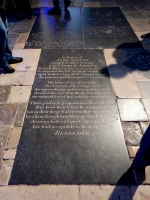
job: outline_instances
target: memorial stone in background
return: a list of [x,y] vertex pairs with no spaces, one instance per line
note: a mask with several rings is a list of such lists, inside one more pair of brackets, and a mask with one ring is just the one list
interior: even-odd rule
[[116,8],[112,7],[110,8],[84,8],[81,10],[83,25],[83,29],[85,48],[119,48],[121,49],[126,48],[143,48],[137,37],[125,17],[120,8],[116,7]]
[[69,8],[69,10],[64,11],[63,9],[61,15],[57,15],[53,16],[48,15],[48,9],[46,8],[41,8],[38,13],[37,16],[36,20],[31,31],[25,47],[26,49],[33,48],[49,49],[58,48],[83,48],[83,40],[82,31],[81,20],[80,9],[78,8]]
[[11,177],[10,184],[101,184],[115,184],[128,169],[130,167],[130,163],[124,140],[117,108],[115,100],[109,79],[108,74],[100,71],[105,67],[104,55],[102,50],[42,50],[33,88],[31,94],[24,124]]

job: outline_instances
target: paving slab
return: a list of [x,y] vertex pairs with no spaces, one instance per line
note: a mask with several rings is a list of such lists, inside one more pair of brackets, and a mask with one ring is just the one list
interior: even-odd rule
[[80,186],[80,200],[100,200],[98,199],[109,200],[120,199],[131,200],[131,195],[128,187],[122,186],[110,186],[106,185],[98,186],[88,185],[90,186],[82,185],[84,186]]
[[16,43],[14,46],[13,50],[20,50],[24,49],[25,43]]
[[100,7],[116,7],[113,1],[109,1],[105,0],[107,1],[100,1]]
[[35,77],[36,71],[27,71],[25,78],[23,81],[23,85],[31,85],[32,87]]
[[120,7],[123,12],[137,12],[138,11],[135,6],[122,6]]
[[22,50],[13,50],[13,56],[19,57],[23,57],[24,61],[23,59],[23,62],[17,64],[13,64],[12,67],[14,67],[16,71],[29,71],[36,70],[37,68],[38,63],[41,51],[40,49],[24,49]]
[[18,43],[26,43],[27,39],[28,39],[29,33],[23,33],[21,34],[20,35],[20,36],[18,40]]
[[83,2],[74,2],[74,7],[83,7]]
[[90,2],[83,2],[83,7],[100,7],[100,3],[97,1],[94,1]]
[[143,134],[144,134],[149,125],[149,122],[140,122],[140,124]]
[[110,77],[111,82],[116,96],[119,98],[141,98],[141,95],[136,82],[130,70],[130,69],[125,68],[123,65],[110,65],[109,67],[108,65],[108,70]]
[[127,145],[128,150],[130,158],[134,158],[135,157],[137,152],[139,148],[139,146],[131,146]]
[[140,41],[144,40],[145,39],[141,38],[142,35],[147,33],[147,31],[141,31],[139,32],[135,31],[135,33]]
[[150,122],[150,99],[143,99],[144,106],[149,119]]
[[133,200],[149,200],[150,198],[150,194],[149,190],[150,192],[150,187],[148,186],[134,186],[130,188],[132,194]]
[[[132,0],[125,0],[127,1],[121,0],[115,0],[116,4],[119,6],[137,6],[135,7],[140,6],[144,5],[143,4],[143,2],[138,0],[130,1]],[[149,1],[147,0],[143,1],[146,3],[144,4],[147,8],[149,5]]]
[[142,12],[138,11],[134,11],[133,13],[133,11],[129,11],[129,12],[124,13],[126,18],[128,19],[126,20],[135,20],[140,19],[141,21],[141,19],[145,20],[145,17]]
[[[128,19],[129,22],[134,31],[138,32],[143,31],[149,31],[150,29],[150,25],[147,21],[146,19],[138,19],[134,20],[130,19],[131,20]],[[142,27],[141,25],[142,23]]]
[[126,57],[123,49],[104,49],[104,54],[105,58],[112,58],[112,57],[116,59],[121,58],[125,58]]
[[140,101],[139,99],[118,99],[117,101],[119,109],[120,115],[122,121],[148,121],[148,118],[143,106],[143,105]]
[[10,128],[8,127],[0,127],[0,157],[2,158],[7,144],[10,133]]
[[150,81],[150,78],[147,77],[135,71],[133,71],[132,73],[134,77],[134,78],[137,82],[140,81]]
[[119,65],[123,64],[126,59],[125,57],[116,58],[110,57],[108,58],[106,58],[106,62],[107,66],[112,66],[110,65],[119,64],[117,65],[121,64]]
[[9,150],[5,150],[4,156],[3,159],[6,160],[14,160],[16,155],[16,149],[7,149]]
[[24,118],[26,111],[27,107],[27,103],[22,103],[18,105],[18,107],[15,119],[14,124],[14,126],[17,126],[15,127],[19,126],[23,126]]
[[23,185],[21,186],[9,186],[0,187],[0,199],[3,200],[10,200],[8,199],[15,200],[31,200],[29,199],[36,200],[71,200],[79,200],[79,186],[71,185],[56,185],[58,186],[53,185],[49,185],[31,186],[27,186]]
[[14,122],[15,117],[18,105],[19,104],[13,104],[7,103],[9,104],[0,104],[0,126],[12,126]]
[[145,179],[143,183],[144,184],[149,184],[150,186],[150,166],[147,166],[145,169]]
[[17,148],[19,141],[22,129],[22,127],[15,127],[12,129],[11,130],[10,134],[6,148],[7,149],[17,149]]
[[[2,166],[0,169],[0,186],[4,186],[9,184],[8,183],[10,178],[11,171],[13,166],[13,162],[15,161],[9,160],[5,161],[3,161]],[[2,193],[0,191],[0,200],[1,198]]]
[[141,128],[139,124],[140,123],[130,122],[124,122],[122,123],[123,131],[125,139],[127,145],[138,146],[140,145],[140,142],[143,135],[142,134]]
[[13,103],[18,103],[16,102],[20,103],[24,103],[28,102],[30,96],[31,90],[31,86],[14,86],[13,85],[12,90],[10,97],[10,101],[8,102]]
[[23,83],[27,73],[25,72],[16,72],[12,74],[1,74],[0,77],[0,84],[1,86],[8,85],[23,85]]
[[149,81],[147,82],[143,81],[145,82],[137,82],[139,89],[141,93],[143,99],[150,99],[150,82]]
[[9,100],[9,98],[12,88],[11,86],[0,86],[0,103],[7,103]]

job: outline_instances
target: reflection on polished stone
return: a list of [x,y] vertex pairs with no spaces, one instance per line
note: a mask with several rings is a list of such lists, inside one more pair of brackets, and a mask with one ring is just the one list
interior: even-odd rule
[[59,48],[83,48],[83,44],[82,31],[81,22],[80,9],[76,8],[70,8],[67,10],[62,10],[62,11],[61,15],[57,15],[49,16],[48,13],[48,9],[44,8],[46,9],[41,9],[40,12],[37,17],[33,27],[30,34],[29,38],[26,44],[26,48],[40,48],[44,49]]
[[[37,15],[37,17],[26,44],[26,48],[37,48],[48,49],[61,48],[65,49],[70,48],[96,48],[100,49],[105,48],[121,48],[119,49],[128,48],[143,48],[137,37],[128,22],[119,8],[115,7],[107,7],[103,8],[82,8],[81,10],[78,8],[70,8],[65,11],[62,8],[62,13],[58,15],[48,16],[48,9],[40,9],[40,11]],[[85,4],[89,4],[89,2],[85,2]]]

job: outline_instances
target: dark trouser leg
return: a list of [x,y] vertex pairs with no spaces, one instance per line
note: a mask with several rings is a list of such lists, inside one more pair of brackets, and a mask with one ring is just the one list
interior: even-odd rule
[[59,0],[53,0],[54,9],[55,8],[59,8]]
[[137,169],[140,168],[147,167],[145,166],[150,165],[150,124],[143,136],[141,140],[139,151],[138,151],[134,160],[132,164],[133,168]]
[[1,67],[6,67],[8,66],[8,62],[6,61],[11,60],[15,57],[12,56],[12,52],[10,50],[8,46],[8,25],[7,21],[6,12],[4,11],[2,11],[0,17],[0,39],[1,37],[0,42],[0,67],[3,68]]

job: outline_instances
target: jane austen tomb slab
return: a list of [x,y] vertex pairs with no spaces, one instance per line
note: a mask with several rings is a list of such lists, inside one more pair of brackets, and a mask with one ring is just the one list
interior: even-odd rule
[[124,140],[117,108],[115,100],[108,75],[99,73],[105,66],[104,56],[102,50],[71,50],[64,49],[62,50],[42,50],[35,80],[31,94],[23,128],[11,177],[10,184],[115,184],[129,168],[130,164]]

